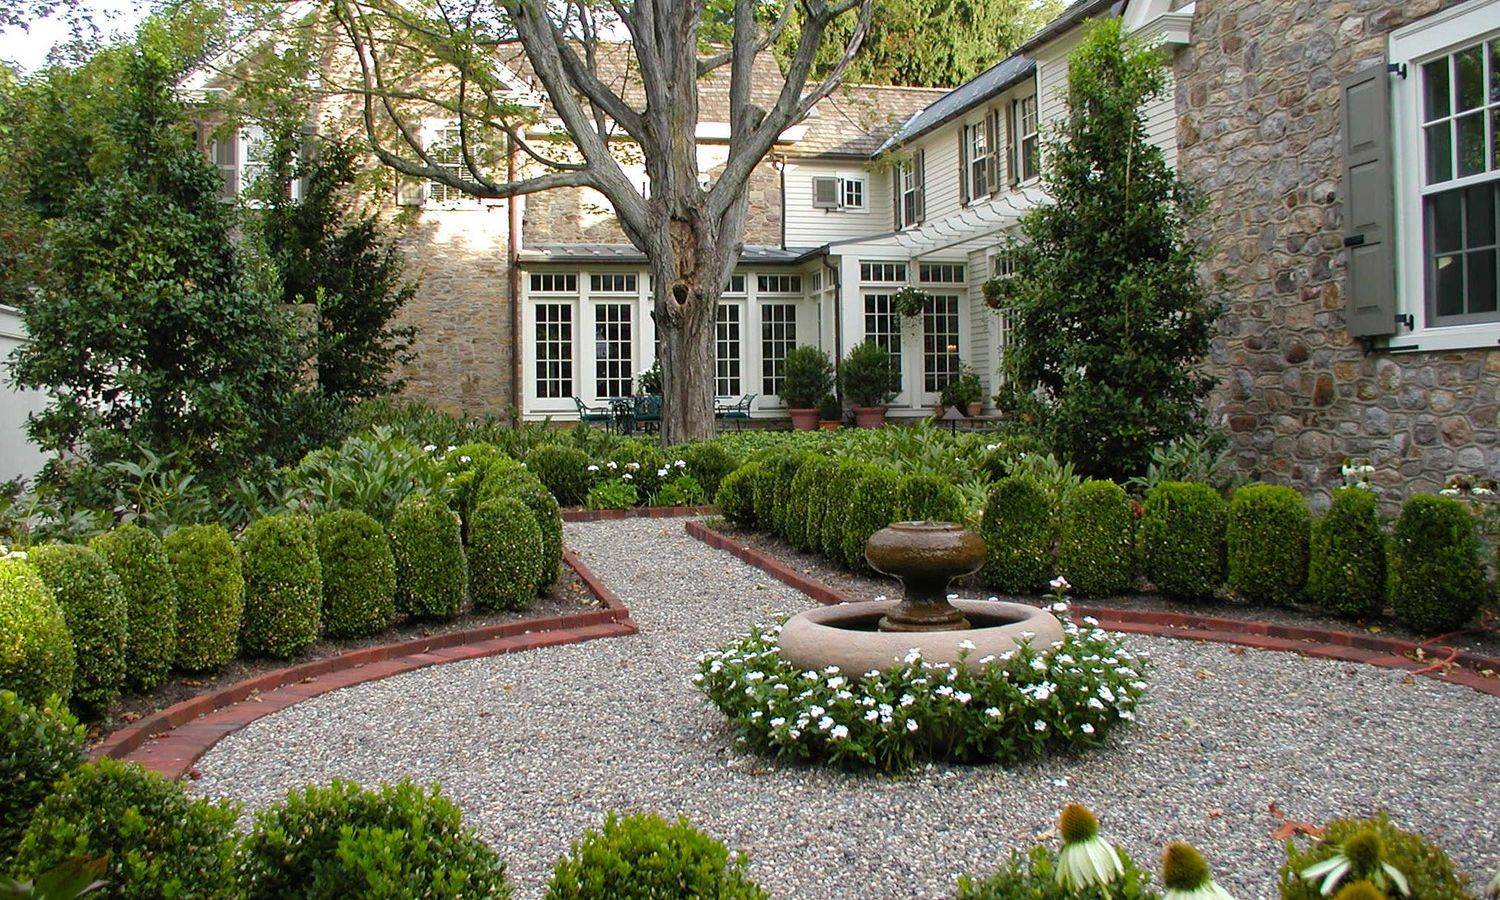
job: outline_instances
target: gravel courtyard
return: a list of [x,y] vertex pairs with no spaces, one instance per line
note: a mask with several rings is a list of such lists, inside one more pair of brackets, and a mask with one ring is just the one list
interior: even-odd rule
[[635,636],[438,666],[320,696],[253,723],[206,754],[192,791],[261,806],[302,784],[342,777],[369,783],[408,776],[438,783],[509,863],[521,897],[541,896],[552,864],[574,838],[610,810],[680,814],[750,856],[752,875],[778,898],[949,897],[957,874],[987,872],[1008,852],[1048,836],[1060,806],[1077,799],[1097,811],[1105,834],[1154,869],[1161,846],[1170,838],[1189,839],[1201,849],[1223,885],[1240,898],[1275,896],[1274,871],[1284,854],[1270,835],[1284,817],[1312,822],[1386,808],[1398,824],[1427,833],[1482,885],[1500,861],[1500,701],[1460,687],[1365,666],[1159,638],[1129,638],[1156,661],[1147,702],[1135,726],[1120,731],[1109,749],[1017,769],[934,766],[900,779],[780,766],[734,752],[720,719],[689,683],[697,653],[756,623],[808,608],[812,601],[726,554],[688,538],[679,519],[568,524],[567,541],[631,609],[642,631]]

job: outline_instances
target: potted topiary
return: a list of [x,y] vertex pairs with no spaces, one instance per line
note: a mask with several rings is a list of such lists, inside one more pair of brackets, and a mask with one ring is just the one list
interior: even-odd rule
[[787,406],[795,430],[813,430],[817,427],[819,412],[818,405],[821,399],[832,388],[832,366],[826,353],[814,346],[804,345],[792,348],[787,352],[784,363],[784,377],[780,392],[781,398]]
[[832,393],[824,395],[819,404],[819,415],[821,422],[822,430],[835,430],[842,424],[843,414],[842,406],[837,398]]
[[859,427],[879,427],[885,420],[886,404],[895,394],[899,386],[899,373],[893,357],[886,349],[872,341],[866,341],[853,348],[841,367],[841,377],[843,392],[853,406],[856,422]]
[[983,386],[976,372],[965,364],[961,366],[960,374],[946,383],[941,390],[940,406],[954,406],[964,410],[968,416],[973,417],[982,413]]

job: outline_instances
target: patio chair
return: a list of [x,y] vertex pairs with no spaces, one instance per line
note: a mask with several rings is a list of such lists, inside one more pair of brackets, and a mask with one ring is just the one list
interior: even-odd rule
[[645,431],[652,432],[659,430],[662,410],[662,397],[658,395],[647,395],[634,398],[632,417],[635,424]]
[[571,398],[576,405],[580,423],[603,423],[607,429],[612,428],[614,417],[610,409],[604,406],[591,407],[586,404],[579,397],[575,396]]
[[745,394],[737,401],[733,403],[727,403],[716,400],[715,405],[715,416],[717,421],[734,421],[736,431],[740,430],[742,423],[751,419],[751,406],[757,394]]

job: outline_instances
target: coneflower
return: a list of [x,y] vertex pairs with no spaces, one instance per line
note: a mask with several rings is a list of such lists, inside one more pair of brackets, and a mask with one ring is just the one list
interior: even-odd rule
[[1162,862],[1162,875],[1166,889],[1162,900],[1233,900],[1232,896],[1212,879],[1210,870],[1200,853],[1187,842],[1171,842],[1164,851]]
[[1057,863],[1056,881],[1063,887],[1079,890],[1095,885],[1109,884],[1123,873],[1123,865],[1117,849],[1098,836],[1099,824],[1093,813],[1084,806],[1075,803],[1066,805],[1060,815],[1059,829],[1063,842]]
[[1335,896],[1334,900],[1388,900],[1387,895],[1366,879],[1346,884]]
[[1404,874],[1383,859],[1384,851],[1383,843],[1374,829],[1364,828],[1350,836],[1333,856],[1307,867],[1298,873],[1302,879],[1311,882],[1321,880],[1320,893],[1325,896],[1332,895],[1341,881],[1348,877],[1367,880],[1375,887],[1383,891],[1394,890],[1402,895],[1410,895],[1410,887]]

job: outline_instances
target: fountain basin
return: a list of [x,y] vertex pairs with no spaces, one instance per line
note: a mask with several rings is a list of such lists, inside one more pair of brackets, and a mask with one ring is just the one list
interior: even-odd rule
[[926,662],[958,664],[964,641],[974,645],[965,658],[967,668],[982,669],[979,659],[1012,651],[1029,633],[1033,646],[1044,649],[1065,636],[1061,622],[1047,611],[1018,603],[959,599],[950,601],[972,626],[964,630],[893,632],[879,630],[881,619],[898,605],[887,601],[867,601],[841,604],[807,611],[790,618],[781,629],[779,641],[782,658],[803,669],[821,669],[832,664],[847,674],[858,676],[872,670],[886,671],[901,667],[910,649],[919,649]]

